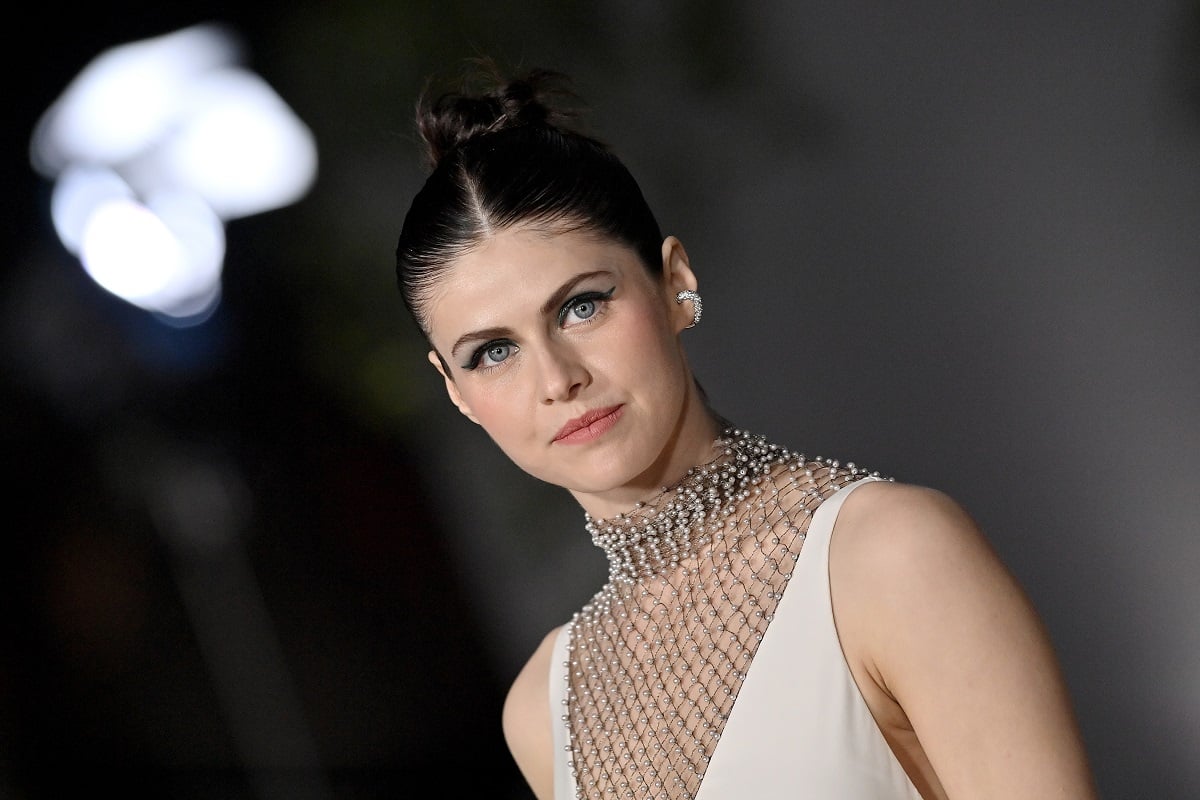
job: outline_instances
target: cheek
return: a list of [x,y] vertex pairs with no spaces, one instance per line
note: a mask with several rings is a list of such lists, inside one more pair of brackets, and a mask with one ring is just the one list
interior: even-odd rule
[[[637,361],[645,362],[652,358],[656,361],[671,362],[670,367],[678,360],[678,342],[660,308],[653,306],[645,309],[632,320],[628,333],[628,347],[635,356]],[[669,364],[654,364],[659,369],[668,368]]]
[[645,308],[638,314],[630,316],[616,338],[607,342],[595,351],[596,357],[603,359],[606,373],[622,375],[636,384],[653,386],[656,394],[673,390],[683,371],[678,342],[658,308]]
[[637,346],[650,346],[661,347],[657,343],[670,337],[668,318],[656,295],[648,290],[641,292],[635,292],[638,296],[627,306],[621,309],[620,318],[620,334],[630,343]]
[[476,386],[462,392],[463,398],[475,419],[490,437],[503,447],[505,443],[513,443],[528,436],[531,420],[531,396],[528,388],[518,379],[505,378],[489,382],[486,386]]
[[513,416],[511,401],[507,402],[503,393],[487,392],[476,392],[463,397],[467,404],[480,424],[490,432],[494,429],[502,429]]

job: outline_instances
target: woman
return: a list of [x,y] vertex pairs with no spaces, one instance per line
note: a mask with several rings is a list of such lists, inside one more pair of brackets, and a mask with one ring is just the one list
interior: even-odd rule
[[609,580],[570,621],[549,633],[517,677],[504,704],[503,728],[511,753],[537,797],[770,798],[1092,798],[1095,790],[1052,648],[1030,604],[965,511],[940,492],[893,481],[848,463],[811,459],[730,425],[708,405],[689,368],[682,337],[703,315],[697,279],[681,241],[662,234],[633,177],[604,145],[571,129],[557,102],[566,96],[562,75],[536,71],[477,93],[447,94],[420,106],[418,126],[429,147],[432,171],[405,218],[396,255],[403,300],[430,343],[429,358],[454,404],[528,474],[568,489],[584,510],[584,527],[609,559]]

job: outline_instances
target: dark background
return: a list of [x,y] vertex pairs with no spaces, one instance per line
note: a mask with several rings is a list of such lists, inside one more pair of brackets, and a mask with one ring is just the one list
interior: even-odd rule
[[[132,798],[372,798],[417,796],[526,798],[500,738],[503,691],[540,638],[591,594],[606,569],[568,495],[524,476],[447,403],[395,292],[392,253],[404,210],[423,177],[410,114],[423,80],[477,54],[568,71],[593,108],[589,123],[635,170],[666,231],[684,239],[705,294],[705,321],[688,335],[694,369],[724,415],[811,454],[840,458],[951,493],[975,515],[1041,610],[1059,650],[1104,798],[1200,797],[1200,492],[1200,3],[1190,2],[701,2],[451,2],[344,2],[41,4],[8,26],[4,215],[9,247],[0,287],[4,478],[12,513],[0,542],[0,797],[38,800],[86,790]],[[170,329],[102,292],[59,245],[47,218],[49,185],[30,170],[26,151],[35,120],[88,61],[109,47],[208,21],[229,23],[244,39],[248,64],[313,128],[322,159],[317,184],[299,204],[230,223],[222,309],[202,328]]]

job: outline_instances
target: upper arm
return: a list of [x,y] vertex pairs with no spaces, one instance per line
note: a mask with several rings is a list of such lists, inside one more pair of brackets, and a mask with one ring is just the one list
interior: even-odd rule
[[549,672],[555,638],[560,629],[556,628],[547,635],[517,676],[506,697],[502,714],[502,726],[510,753],[533,792],[541,800],[550,800],[553,796],[553,764],[554,752],[551,709],[549,699]]
[[853,668],[857,664],[900,708],[942,786],[950,798],[1094,798],[1094,790],[1068,696],[1049,638],[1029,600],[971,519],[953,500],[934,490],[900,484],[882,483],[857,489],[842,509],[831,554],[830,571],[839,631]]

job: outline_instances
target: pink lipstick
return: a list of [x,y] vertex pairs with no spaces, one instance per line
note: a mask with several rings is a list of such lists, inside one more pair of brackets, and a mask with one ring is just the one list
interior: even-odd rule
[[567,422],[554,437],[554,442],[561,444],[577,444],[589,442],[598,438],[613,427],[622,415],[623,405],[615,405],[590,411],[581,416]]

